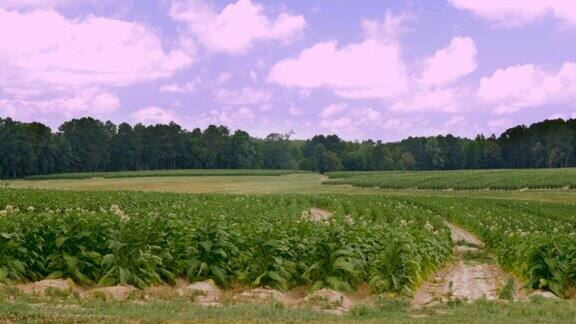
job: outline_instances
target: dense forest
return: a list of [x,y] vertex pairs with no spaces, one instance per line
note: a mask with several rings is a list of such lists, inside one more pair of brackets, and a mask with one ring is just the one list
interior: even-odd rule
[[498,137],[478,135],[474,140],[449,135],[430,137],[410,137],[399,142],[385,143],[378,141],[345,141],[334,135],[319,135],[305,141],[290,139],[290,135],[273,133],[263,139],[251,137],[247,132],[238,130],[233,133],[226,127],[212,125],[203,130],[197,128],[189,132],[176,124],[146,126],[139,124],[132,126],[126,123],[118,125],[89,118],[73,119],[62,124],[56,133],[41,123],[24,123],[9,119],[0,119],[0,178],[14,178],[47,173],[171,169],[301,169],[323,172],[339,170],[438,170],[496,168],[544,168],[576,166],[576,119],[565,120],[548,120],[528,126],[519,126],[509,129]]

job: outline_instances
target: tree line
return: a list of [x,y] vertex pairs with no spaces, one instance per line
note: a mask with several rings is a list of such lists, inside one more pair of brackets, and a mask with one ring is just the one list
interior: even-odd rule
[[319,135],[307,140],[292,140],[289,134],[273,133],[264,138],[256,138],[241,130],[233,132],[223,126],[210,125],[204,130],[197,128],[189,131],[174,123],[145,126],[141,124],[132,126],[127,123],[117,125],[87,117],[64,122],[55,133],[47,126],[37,122],[26,123],[0,118],[0,178],[13,178],[52,173],[176,169],[299,169],[323,172],[342,170],[356,171],[371,170],[436,170],[510,168],[547,168],[576,166],[576,119],[564,120],[548,120],[527,126],[521,125],[507,130],[498,137],[478,135],[473,139],[462,138],[451,135],[424,137],[410,137],[398,142],[385,143],[381,141],[344,141],[336,135]]

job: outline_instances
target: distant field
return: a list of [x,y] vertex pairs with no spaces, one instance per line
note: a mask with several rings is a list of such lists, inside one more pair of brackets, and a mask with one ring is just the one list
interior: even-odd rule
[[278,176],[290,174],[304,173],[308,173],[307,171],[295,170],[249,170],[239,169],[233,170],[209,169],[193,169],[189,170],[158,170],[136,171],[106,172],[71,173],[30,176],[25,178],[28,180],[42,180],[65,179],[79,179],[102,178],[125,178],[148,177],[175,177],[192,176],[196,177],[201,176]]
[[541,189],[576,188],[576,168],[565,168],[561,169],[513,169],[491,170],[467,170],[445,171],[391,171],[347,172],[333,172],[328,174],[330,178],[322,184],[335,185],[347,184],[357,187],[376,187],[386,189],[421,189],[440,190],[444,189],[465,190],[480,190],[484,189],[499,190],[534,189]]
[[548,189],[520,190],[459,190],[401,189],[382,189],[375,187],[354,187],[350,185],[322,185],[326,177],[313,173],[293,174],[279,176],[220,176],[142,177],[108,178],[68,179],[38,180],[12,180],[7,183],[10,188],[32,188],[80,191],[107,191],[111,190],[132,191],[192,193],[218,193],[251,194],[297,193],[385,194],[407,196],[439,196],[462,197],[476,197],[555,202],[576,203],[576,190]]
[[67,179],[25,180],[14,180],[8,182],[10,187],[17,188],[30,188],[55,189],[81,191],[91,191],[112,190],[195,193],[223,193],[246,194],[289,193],[347,193],[380,191],[378,189],[364,188],[354,188],[350,186],[325,186],[321,184],[323,179],[319,174],[307,173],[305,174],[293,174],[278,176],[244,176],[240,175],[230,176],[181,176],[109,178]]

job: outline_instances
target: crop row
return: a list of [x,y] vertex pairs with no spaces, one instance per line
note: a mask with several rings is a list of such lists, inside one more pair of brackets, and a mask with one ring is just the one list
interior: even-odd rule
[[434,210],[478,235],[485,243],[488,249],[496,256],[499,263],[505,270],[515,274],[520,277],[533,289],[540,288],[549,289],[560,296],[565,295],[567,291],[576,286],[576,205],[566,204],[460,198],[458,199],[439,199],[414,201],[424,208]]
[[385,189],[430,189],[434,190],[443,189],[471,190],[478,189],[510,190],[527,188],[531,189],[576,188],[576,168],[565,168],[561,169],[521,169],[499,170],[467,170],[445,171],[401,171],[333,172],[328,174],[330,178],[323,184],[348,184],[358,187],[379,187]]
[[[143,287],[162,282],[172,283],[181,276],[193,281],[212,279],[225,288],[235,284],[273,287],[284,289],[303,285],[314,289],[324,287],[347,291],[367,282],[374,292],[392,291],[408,292],[451,257],[451,241],[449,231],[440,216],[430,210],[404,200],[374,196],[292,195],[243,196],[227,195],[190,195],[155,193],[64,192],[41,190],[20,190],[0,189],[0,280],[9,282],[32,281],[48,278],[69,277],[86,285],[113,285],[121,283]],[[332,211],[333,217],[322,221],[313,221],[304,213],[311,207]]]

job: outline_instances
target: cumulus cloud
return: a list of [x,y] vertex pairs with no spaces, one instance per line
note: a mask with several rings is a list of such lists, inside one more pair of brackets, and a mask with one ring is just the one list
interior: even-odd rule
[[248,107],[232,107],[228,106],[220,109],[215,109],[197,116],[189,118],[194,125],[198,125],[202,127],[205,127],[212,124],[219,125],[225,125],[232,128],[242,128],[248,125],[252,125],[256,119],[256,115],[252,109]]
[[222,85],[226,83],[231,80],[232,76],[230,73],[222,72],[224,73],[220,73],[217,79],[217,84]]
[[467,75],[472,72],[477,68],[477,59],[476,61],[477,51],[473,39],[466,37],[454,37],[446,48],[439,50],[431,57],[425,60],[420,82],[426,85],[444,85],[452,82],[463,76]]
[[201,43],[208,51],[232,54],[239,54],[246,53],[256,42],[265,41],[278,41],[284,43],[288,43],[301,34],[305,26],[305,18],[300,15],[291,15],[283,11],[275,18],[270,18],[266,15],[264,6],[249,0],[239,0],[235,3],[227,5],[220,13],[210,4],[201,0],[181,0],[173,3],[169,15],[175,20],[186,24],[188,34]]
[[548,15],[556,18],[562,21],[567,25],[576,26],[576,3],[572,0],[484,0],[480,1],[476,0],[449,0],[456,8],[469,11],[477,16],[494,22],[498,25],[512,27],[519,26],[539,20]]
[[366,39],[379,39],[388,41],[397,40],[406,29],[406,24],[414,18],[411,13],[402,13],[395,16],[391,11],[387,11],[383,20],[365,19],[362,22],[362,26]]
[[249,105],[264,104],[268,102],[272,99],[272,95],[269,91],[261,89],[256,89],[249,87],[245,87],[239,90],[218,89],[214,91],[214,95],[215,101],[221,104],[227,105],[244,106]]
[[413,122],[409,120],[397,118],[387,118],[381,125],[382,128],[386,130],[395,131],[401,131],[405,130],[410,129],[412,130],[414,126]]
[[288,111],[291,116],[295,116],[296,117],[304,115],[305,112],[304,111],[302,108],[292,106],[292,107],[289,108]]
[[437,51],[431,56],[424,59],[422,65],[416,73],[417,77],[412,77],[409,90],[402,96],[397,98],[391,105],[391,111],[400,112],[420,112],[424,111],[447,112],[455,112],[461,110],[464,101],[470,89],[456,83],[457,81],[473,72],[477,67],[477,52],[474,40],[468,37],[453,37],[448,46]]
[[0,76],[0,87],[14,86],[29,87],[79,86],[123,86],[143,81],[153,80],[170,76],[175,72],[191,64],[192,60],[190,56],[179,50],[164,52],[160,38],[155,32],[143,25],[114,19],[91,17],[79,20],[70,20],[53,11],[14,12],[0,9]]
[[148,125],[161,124],[167,124],[171,122],[179,122],[179,117],[175,113],[169,110],[159,107],[154,106],[150,106],[142,109],[135,112],[130,115],[132,121]]
[[415,90],[412,94],[398,100],[390,106],[390,110],[396,112],[421,112],[425,111],[448,112],[455,112],[460,110],[461,106],[461,100],[460,96],[455,89],[449,88],[437,90],[431,90],[424,88]]
[[324,118],[329,118],[342,112],[346,110],[347,106],[346,104],[331,104],[323,109],[319,115],[319,117]]
[[349,109],[344,105],[330,105],[323,110],[319,115],[321,118],[319,123],[319,127],[330,132],[337,132],[345,137],[351,138],[365,135],[366,128],[376,126],[380,123],[380,121],[382,114],[378,111],[372,108]]
[[[126,86],[141,82],[169,77],[192,63],[191,55],[177,48],[167,52],[159,35],[145,25],[121,20],[89,16],[85,18],[69,19],[55,11],[43,9],[28,11],[11,11],[0,8],[0,90],[3,94],[3,112],[12,117],[26,119],[28,115],[34,114],[38,116],[51,115],[49,119],[74,117],[85,114],[101,116],[111,113],[120,107],[120,99],[107,88]],[[42,8],[64,3],[66,1],[38,1],[26,0],[17,2],[22,7],[26,6]],[[3,1],[1,6],[12,7],[11,1]]]
[[477,68],[477,50],[473,38],[460,36],[453,37],[447,46],[424,58],[420,62],[410,63],[406,62],[403,56],[399,36],[405,28],[405,23],[413,18],[411,14],[392,15],[389,11],[383,21],[365,20],[362,23],[366,39],[361,42],[340,46],[337,41],[322,42],[303,50],[297,57],[284,59],[275,64],[269,73],[268,81],[286,87],[294,87],[307,91],[319,88],[329,89],[338,96],[349,99],[381,99],[388,103],[391,110],[397,112],[431,111],[442,112],[454,112],[462,108],[463,93],[469,90],[456,82],[467,76]]
[[477,94],[480,100],[495,107],[493,113],[500,114],[513,113],[525,108],[550,104],[561,104],[574,106],[576,101],[576,63],[571,62],[567,62],[557,71],[548,71],[544,69],[530,64],[526,65],[518,65],[496,70],[491,76],[482,78],[480,84]]
[[468,126],[468,122],[466,117],[462,115],[454,115],[447,121],[445,125],[448,127],[455,127],[462,128]]
[[57,119],[67,119],[86,115],[95,116],[104,116],[112,113],[121,107],[121,101],[115,94],[98,88],[86,88],[79,90],[62,90],[57,93],[55,98],[25,99],[0,99],[0,110],[3,114],[20,120]]
[[365,37],[363,41],[346,45],[342,45],[336,40],[321,42],[303,50],[297,57],[284,59],[276,63],[269,72],[268,81],[286,87],[296,87],[309,90],[319,88],[325,88],[331,90],[340,97],[361,99],[372,98],[391,98],[400,94],[406,89],[409,79],[407,67],[402,57],[401,47],[397,39],[408,16],[404,15],[394,16],[389,11],[383,21],[367,20],[362,21]]
[[339,96],[349,98],[385,98],[395,96],[403,90],[407,83],[406,68],[402,60],[399,46],[395,43],[388,43],[373,39],[369,39],[363,42],[340,47],[337,41],[321,42],[305,50],[296,58],[286,59],[279,62],[272,68],[269,74],[269,81],[284,86],[306,88],[311,89],[325,87],[332,90]]

